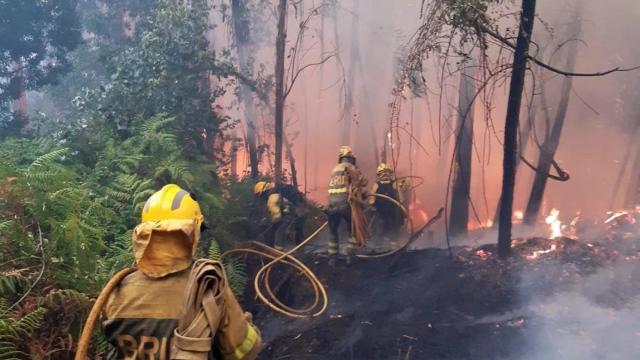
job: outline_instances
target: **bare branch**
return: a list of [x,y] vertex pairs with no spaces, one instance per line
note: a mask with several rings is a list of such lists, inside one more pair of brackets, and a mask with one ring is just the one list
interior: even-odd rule
[[296,73],[291,81],[291,82],[284,94],[284,98],[286,99],[287,98],[295,83],[295,82],[301,73],[306,69],[312,66],[316,66],[324,64],[327,61],[333,57],[335,57],[335,54],[331,54],[320,61],[319,62],[307,64],[299,69]]
[[[623,68],[617,67],[609,70],[598,72],[589,73],[571,72],[561,70],[549,65],[533,56],[528,55],[529,60],[533,61],[536,64],[548,70],[558,74],[566,76],[585,77],[593,77],[604,76],[616,72],[625,72],[634,71],[640,69],[640,66],[636,66],[629,68]],[[501,35],[487,27],[483,25],[479,25],[480,30],[486,33],[503,44],[512,49],[515,49],[515,45]]]

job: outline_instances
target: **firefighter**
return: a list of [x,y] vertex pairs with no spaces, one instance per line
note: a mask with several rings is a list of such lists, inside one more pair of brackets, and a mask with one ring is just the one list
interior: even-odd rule
[[343,220],[346,222],[349,235],[347,245],[347,252],[346,257],[347,265],[351,263],[353,253],[355,249],[356,240],[351,230],[352,213],[349,196],[355,192],[359,193],[361,197],[358,201],[365,201],[364,189],[367,185],[367,181],[362,175],[356,165],[356,159],[350,146],[342,146],[339,151],[338,159],[338,163],[332,171],[329,184],[328,192],[329,202],[327,212],[330,231],[330,236],[328,247],[329,265],[335,266],[339,251],[339,236],[338,232],[340,224]]
[[266,237],[266,244],[282,251],[286,244],[290,234],[294,233],[295,244],[299,244],[303,239],[305,216],[305,207],[303,195],[293,185],[285,184],[276,185],[272,182],[260,181],[254,187],[254,195],[267,202],[266,203],[270,224]]
[[[375,212],[384,236],[398,231],[404,223],[404,214],[400,208],[394,203],[387,199],[371,196],[369,202]],[[403,204],[403,186],[395,179],[394,172],[390,164],[382,163],[377,167],[376,174],[376,181],[371,190],[371,194],[379,194],[387,196]]]
[[[204,359],[213,357],[227,360],[256,359],[261,345],[261,335],[251,320],[251,314],[243,312],[230,288],[221,262],[203,260],[193,260],[203,225],[203,217],[198,203],[191,194],[174,184],[165,186],[148,199],[142,211],[142,222],[134,229],[132,238],[137,270],[125,278],[110,295],[104,309],[105,320],[103,326],[109,345],[108,359]],[[208,282],[208,286],[198,287],[201,274]],[[187,301],[195,297],[198,301]]]

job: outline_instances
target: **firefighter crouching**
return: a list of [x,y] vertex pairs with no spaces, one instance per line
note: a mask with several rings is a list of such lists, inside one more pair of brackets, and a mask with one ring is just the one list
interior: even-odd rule
[[125,278],[110,295],[104,309],[103,327],[109,343],[108,359],[202,359],[215,358],[228,360],[255,359],[260,349],[261,339],[259,331],[251,321],[251,315],[243,311],[230,289],[222,263],[208,260],[193,260],[200,237],[203,218],[199,205],[190,193],[173,184],[165,186],[148,199],[142,212],[142,223],[134,229],[132,237],[137,270]]
[[340,224],[343,220],[346,222],[349,235],[347,246],[347,250],[346,259],[348,265],[351,262],[356,244],[356,239],[352,230],[352,211],[351,204],[353,204],[351,196],[357,196],[356,201],[365,202],[365,197],[364,189],[367,185],[367,181],[362,175],[356,165],[356,159],[350,146],[342,146],[339,152],[338,163],[332,171],[329,184],[328,193],[329,201],[327,213],[330,231],[331,234],[328,245],[329,265],[335,266],[339,250],[339,236],[338,232]]
[[[404,223],[405,219],[404,213],[398,206],[387,199],[371,196],[368,203],[375,209],[377,222],[382,230],[382,235],[388,235],[398,231]],[[382,162],[377,168],[376,173],[376,183],[372,186],[371,194],[379,194],[387,196],[397,201],[402,204],[404,203],[403,194],[405,187],[396,180],[391,165]]]
[[304,197],[293,185],[285,184],[276,185],[273,182],[261,181],[254,186],[254,195],[266,201],[268,214],[270,222],[270,226],[265,237],[267,245],[274,247],[279,250],[284,250],[290,234],[294,233],[294,240],[297,245],[303,240],[305,216],[305,211]]

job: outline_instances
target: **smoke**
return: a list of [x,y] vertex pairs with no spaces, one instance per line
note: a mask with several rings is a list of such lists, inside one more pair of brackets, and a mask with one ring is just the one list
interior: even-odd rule
[[[565,359],[571,360],[624,359],[637,359],[640,354],[640,305],[640,281],[640,270],[636,263],[622,263],[603,269],[583,279],[577,287],[557,294],[549,298],[542,297],[522,287],[521,297],[528,305],[526,309],[529,332],[528,341],[519,358],[533,360]],[[523,275],[522,284],[536,283],[536,275],[528,273]]]

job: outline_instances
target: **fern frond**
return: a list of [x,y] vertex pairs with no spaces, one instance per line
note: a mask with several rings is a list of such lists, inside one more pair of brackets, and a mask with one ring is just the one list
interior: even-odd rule
[[14,225],[14,221],[12,220],[8,220],[6,221],[0,222],[0,232],[3,232],[8,230]]
[[69,152],[70,148],[64,148],[55,150],[48,153],[40,156],[33,161],[29,168],[46,166],[51,164],[57,161],[62,157]]
[[208,254],[208,258],[211,260],[217,261],[221,261],[221,254],[222,256],[221,250],[217,241],[213,240],[212,239],[209,249]]
[[34,311],[26,315],[19,320],[15,323],[14,328],[22,337],[28,337],[32,335],[42,324],[44,316],[47,310],[43,308],[39,308]]
[[5,298],[15,297],[19,294],[26,288],[28,284],[28,280],[23,276],[16,273],[6,274],[0,276],[0,297]]
[[51,292],[45,296],[38,299],[38,304],[40,307],[55,308],[63,307],[72,309],[75,311],[80,311],[88,309],[91,305],[91,299],[86,294],[70,289],[66,289],[64,290],[58,290]]

